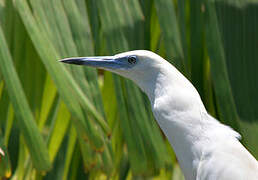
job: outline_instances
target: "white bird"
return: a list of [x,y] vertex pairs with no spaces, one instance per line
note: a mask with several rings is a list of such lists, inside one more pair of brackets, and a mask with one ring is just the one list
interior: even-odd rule
[[150,101],[155,118],[162,130],[165,134],[174,150],[179,162],[181,168],[186,180],[258,180],[258,162],[239,141],[240,135],[228,126],[224,125],[208,114],[197,91],[194,87],[175,67],[158,55],[152,52],[143,50],[137,50],[118,54],[114,56],[81,57],[64,59],[60,61],[71,64],[84,65],[104,69],[113,72],[130,79],[136,83],[147,95]]

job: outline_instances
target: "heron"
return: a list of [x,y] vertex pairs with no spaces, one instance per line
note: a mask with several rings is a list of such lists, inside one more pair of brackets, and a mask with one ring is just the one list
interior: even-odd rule
[[70,64],[83,65],[110,71],[131,80],[138,85],[143,92],[146,93],[150,101],[153,114],[158,124],[164,133],[172,147],[176,155],[178,162],[186,180],[258,180],[258,162],[244,146],[240,143],[239,139],[241,138],[240,134],[228,126],[221,123],[207,112],[198,92],[188,79],[182,74],[171,64],[160,56],[150,51],[144,50],[136,50],[117,54],[113,56],[78,57],[66,58],[59,61]]

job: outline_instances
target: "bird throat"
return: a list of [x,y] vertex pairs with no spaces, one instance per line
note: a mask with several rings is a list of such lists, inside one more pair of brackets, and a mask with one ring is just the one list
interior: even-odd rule
[[192,85],[178,70],[165,72],[165,70],[155,75],[155,82],[147,82],[140,85],[141,89],[147,94],[151,102],[153,112],[156,120],[169,141],[175,152],[182,170],[184,173],[187,179],[195,179],[198,164],[201,157],[202,149],[197,145],[200,140],[199,138],[205,123],[203,123],[201,115],[207,113],[198,93]]

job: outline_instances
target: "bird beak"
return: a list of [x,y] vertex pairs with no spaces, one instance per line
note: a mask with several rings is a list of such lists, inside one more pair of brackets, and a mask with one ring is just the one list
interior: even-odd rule
[[60,62],[66,63],[70,64],[81,65],[89,66],[102,69],[111,69],[109,70],[116,69],[122,69],[126,68],[126,64],[127,66],[126,62],[125,64],[122,58],[116,58],[113,56],[97,56],[93,57],[80,57],[68,58],[60,60]]

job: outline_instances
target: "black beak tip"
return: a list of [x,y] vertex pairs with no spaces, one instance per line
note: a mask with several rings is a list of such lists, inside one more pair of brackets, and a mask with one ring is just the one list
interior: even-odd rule
[[67,63],[65,61],[67,60],[64,59],[62,59],[60,60],[57,61],[60,62]]
[[73,59],[67,58],[69,59],[62,59],[58,61],[60,62],[70,64],[82,65],[83,63],[83,61],[77,59]]

